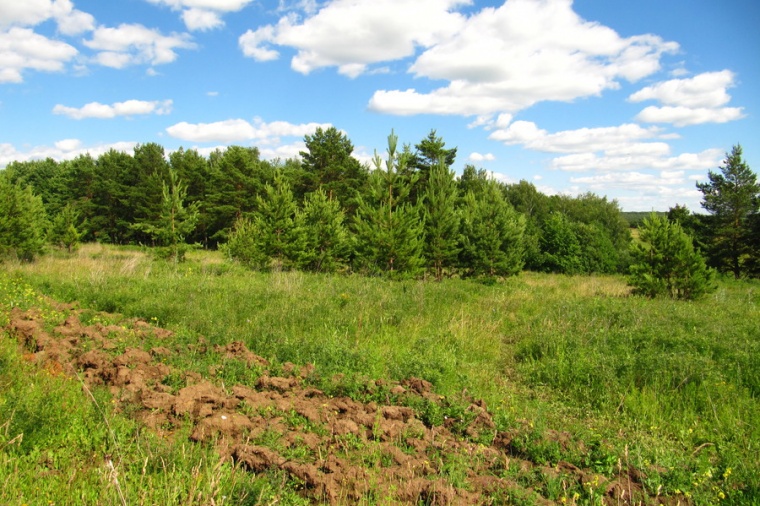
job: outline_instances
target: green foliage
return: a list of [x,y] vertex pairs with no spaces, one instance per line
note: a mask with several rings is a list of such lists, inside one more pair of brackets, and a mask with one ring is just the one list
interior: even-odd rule
[[75,209],[71,203],[67,203],[53,219],[48,234],[48,238],[49,242],[65,249],[70,253],[77,249],[82,234],[79,231],[77,225],[80,221],[79,213]]
[[541,270],[558,273],[573,274],[581,271],[582,252],[579,240],[572,225],[564,214],[553,213],[544,224],[541,236],[539,240],[540,254],[539,266]]
[[441,280],[445,269],[452,267],[456,262],[460,250],[459,245],[459,216],[456,209],[458,194],[454,173],[442,162],[430,169],[424,200],[424,227],[425,239],[424,250],[428,265],[433,271],[437,280]]
[[257,198],[257,208],[250,219],[243,218],[238,221],[224,249],[229,257],[251,267],[264,270],[269,269],[279,270],[297,267],[303,262],[307,238],[302,224],[303,216],[298,210],[290,186],[285,180],[281,172],[276,172],[273,185],[267,184],[264,189],[264,195]]
[[375,154],[375,170],[370,174],[369,185],[366,196],[360,196],[354,228],[356,235],[357,262],[360,270],[373,274],[386,274],[392,276],[412,276],[417,274],[422,266],[423,228],[419,207],[411,204],[409,198],[410,190],[416,179],[413,174],[411,181],[402,176],[409,160],[406,153],[397,153],[398,138],[392,131],[388,138],[387,158],[384,169],[380,155]]
[[47,224],[47,219],[42,199],[33,193],[31,187],[24,187],[9,182],[4,174],[0,174],[0,259],[4,257],[15,257],[23,261],[29,262],[42,253],[44,249]]
[[303,224],[306,244],[303,258],[301,259],[303,269],[314,272],[335,272],[346,264],[350,248],[350,239],[349,232],[344,223],[344,214],[337,200],[329,200],[323,188],[307,195],[299,220]]
[[248,218],[240,218],[236,222],[232,231],[229,235],[227,242],[220,246],[221,251],[231,260],[236,261],[247,267],[258,270],[265,269],[269,262],[269,258],[264,251],[263,246],[260,240],[261,235],[256,222]]
[[703,196],[702,207],[713,215],[713,220],[708,222],[708,253],[711,263],[721,272],[731,272],[737,278],[748,273],[747,260],[751,261],[755,250],[750,246],[753,242],[751,220],[760,210],[760,185],[757,181],[757,177],[743,159],[741,146],[737,145],[727,154],[719,173],[708,171],[709,182],[696,184]]
[[650,297],[665,295],[675,299],[695,299],[715,290],[713,271],[707,267],[701,254],[694,249],[691,238],[685,233],[680,225],[654,214],[644,220],[640,229],[640,243],[635,244],[632,249],[633,261],[629,283],[635,287],[635,291]]
[[166,258],[176,263],[184,261],[185,255],[190,247],[184,240],[195,229],[198,219],[198,204],[195,203],[185,206],[187,191],[185,187],[174,170],[169,169],[169,183],[162,182],[162,194],[161,211],[158,219],[155,224],[144,222],[133,224],[133,228],[144,231],[152,237],[160,248],[159,252]]
[[321,188],[330,200],[338,200],[343,208],[352,213],[356,207],[355,201],[358,194],[367,183],[368,174],[366,169],[352,155],[354,147],[346,135],[333,126],[325,129],[318,127],[314,134],[305,136],[304,141],[307,150],[299,152],[302,158],[302,167],[306,174],[305,180],[303,184],[305,193],[309,193]]
[[469,275],[491,277],[516,275],[522,268],[524,263],[523,236],[525,228],[525,218],[518,214],[506,200],[495,181],[490,181],[485,186],[482,194],[477,196],[473,191],[467,194],[462,205],[461,231],[462,235],[462,264]]

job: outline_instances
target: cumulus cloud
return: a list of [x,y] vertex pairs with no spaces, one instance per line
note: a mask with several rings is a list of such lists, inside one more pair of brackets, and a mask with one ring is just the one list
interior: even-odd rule
[[553,0],[537,2],[530,0],[509,0],[497,8],[485,8],[467,19],[456,33],[425,50],[409,68],[415,76],[448,81],[449,85],[426,92],[414,90],[378,90],[370,100],[369,108],[376,111],[400,115],[427,113],[469,115],[485,116],[501,113],[514,113],[541,101],[570,101],[577,98],[599,95],[605,90],[619,88],[619,80],[636,81],[659,70],[661,54],[677,51],[678,45],[653,35],[642,35],[626,38],[620,37],[614,30],[596,23],[585,21],[574,12],[571,0]]
[[26,0],[22,1],[8,1],[0,2],[0,28],[14,26],[33,26],[53,18],[58,25],[58,30],[65,35],[76,35],[93,29],[95,22],[92,15],[75,9],[71,0]]
[[162,115],[171,113],[173,101],[169,99],[170,100],[155,101],[129,100],[108,105],[97,102],[92,102],[85,105],[80,108],[71,107],[58,104],[54,107],[52,112],[55,114],[65,115],[76,120],[88,118],[108,119],[120,116],[129,116],[153,114]]
[[11,143],[0,143],[0,168],[4,168],[10,163],[14,161],[24,162],[34,160],[43,160],[47,158],[51,158],[57,161],[69,160],[81,155],[88,154],[96,158],[112,149],[117,151],[132,152],[137,143],[135,142],[124,141],[86,146],[79,139],[65,139],[55,142],[53,146],[43,145],[20,151]]
[[728,103],[731,98],[726,89],[733,86],[734,80],[734,74],[727,70],[718,72],[710,72],[701,74],[691,78],[664,81],[652,86],[648,86],[632,94],[628,99],[633,102],[639,102],[647,100],[656,100],[666,105],[696,108],[714,108],[722,106]]
[[418,47],[429,47],[455,34],[462,26],[465,18],[453,9],[472,3],[464,0],[419,0],[412,2],[401,0],[376,0],[372,2],[358,2],[354,0],[336,0],[326,4],[312,16],[303,20],[293,12],[281,18],[277,24],[264,26],[247,32],[240,37],[239,44],[244,54],[259,61],[268,61],[280,56],[274,45],[294,48],[298,51],[291,61],[291,67],[298,72],[306,74],[323,67],[337,67],[339,72],[350,77],[355,77],[365,72],[372,63],[396,60],[414,55]]
[[583,128],[551,133],[538,127],[535,123],[526,121],[515,121],[505,128],[495,130],[490,134],[489,138],[503,142],[508,145],[520,145],[529,150],[561,154],[550,161],[550,167],[556,170],[576,172],[620,172],[640,170],[704,170],[717,166],[720,162],[722,151],[715,149],[710,149],[697,153],[684,153],[676,156],[672,155],[670,145],[662,140],[673,137],[668,134],[663,134],[658,127],[643,127],[637,124],[625,124],[611,127]]
[[210,123],[195,123],[181,122],[166,128],[167,133],[172,137],[191,142],[216,142],[229,143],[245,141],[257,141],[265,145],[280,145],[280,137],[300,137],[313,134],[318,127],[329,128],[330,124],[309,123],[303,124],[294,124],[283,121],[278,121],[267,123],[256,117],[252,123],[242,119],[232,119]]
[[474,162],[493,161],[497,158],[491,153],[482,154],[477,152],[474,152],[469,155],[468,160]]
[[57,72],[64,70],[65,64],[73,59],[78,53],[77,49],[64,42],[52,40],[36,33],[28,28],[13,27],[8,30],[0,33],[0,83],[19,83],[23,81],[23,72],[28,69],[40,71]]
[[737,107],[709,108],[693,108],[680,106],[676,107],[668,106],[660,107],[652,106],[648,106],[639,113],[636,117],[637,120],[648,123],[669,123],[679,127],[708,123],[724,123],[740,119],[744,117],[743,108]]
[[689,78],[668,80],[642,89],[632,94],[628,100],[632,102],[640,102],[648,100],[658,100],[663,106],[648,106],[637,115],[636,120],[651,123],[670,123],[680,127],[705,123],[723,123],[743,118],[743,108],[733,107],[723,107],[732,99],[726,90],[734,85],[735,75],[730,71],[724,70],[719,72],[708,72]]
[[158,65],[173,62],[177,57],[176,49],[194,49],[196,46],[187,34],[179,34],[163,35],[157,30],[147,28],[139,24],[122,24],[115,28],[107,27],[99,27],[94,31],[91,40],[84,40],[84,45],[98,52],[94,61],[101,65],[119,69],[131,65],[141,64]]
[[214,29],[224,26],[222,15],[227,13],[240,11],[254,0],[147,0],[151,3],[166,6],[176,11],[180,11],[182,19],[188,30],[194,31],[198,30],[203,31]]

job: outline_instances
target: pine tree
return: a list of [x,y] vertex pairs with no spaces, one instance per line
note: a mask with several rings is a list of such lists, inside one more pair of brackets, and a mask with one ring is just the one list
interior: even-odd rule
[[349,253],[350,245],[349,234],[344,222],[344,215],[339,202],[335,199],[328,199],[324,190],[320,189],[315,192],[308,194],[305,200],[303,209],[300,216],[300,220],[304,227],[305,239],[305,251],[302,263],[304,269],[316,272],[334,272],[345,264]]
[[274,184],[265,184],[264,195],[257,197],[257,209],[253,216],[254,225],[259,232],[262,251],[270,261],[269,267],[276,270],[283,269],[289,269],[300,265],[306,246],[306,239],[297,206],[290,185],[286,182],[282,173],[278,171],[275,175]]
[[154,239],[159,247],[158,251],[159,255],[176,263],[184,261],[185,254],[190,247],[184,240],[195,229],[198,219],[198,203],[185,206],[187,190],[173,169],[169,169],[169,183],[162,182],[162,197],[160,214],[156,222],[137,223],[133,227],[146,233]]
[[45,233],[47,226],[47,219],[42,199],[33,193],[31,187],[22,187],[17,184],[12,184],[0,172],[0,257],[15,257],[26,262],[31,262],[44,251]]
[[745,263],[752,254],[750,218],[760,210],[760,186],[755,175],[743,159],[741,145],[735,145],[731,153],[726,155],[720,174],[708,171],[708,183],[697,183],[697,187],[703,194],[702,207],[712,214],[712,220],[708,220],[708,253],[712,264],[723,272],[732,272],[737,279],[746,273]]
[[419,207],[409,203],[409,192],[416,179],[413,175],[411,181],[401,176],[405,171],[408,161],[408,155],[397,153],[398,138],[392,131],[388,138],[387,160],[383,169],[383,162],[379,155],[375,154],[374,162],[376,169],[370,174],[368,194],[359,198],[357,216],[354,224],[357,240],[357,259],[360,268],[372,273],[379,274],[383,273],[393,276],[403,276],[416,275],[423,265],[422,248],[423,244],[423,229]]
[[77,225],[80,221],[79,214],[71,203],[67,203],[53,219],[48,235],[48,239],[51,243],[64,248],[70,253],[77,249],[81,236]]
[[464,199],[462,210],[462,255],[460,256],[463,267],[472,275],[492,278],[517,274],[522,269],[524,262],[523,236],[525,231],[525,218],[516,212],[505,199],[497,183],[491,179],[485,186],[482,193],[477,198],[475,192],[469,192]]
[[715,289],[713,282],[714,272],[706,266],[704,258],[693,246],[692,240],[683,230],[680,224],[652,213],[649,218],[645,219],[640,227],[639,242],[632,246],[633,262],[630,269],[629,284],[634,287],[634,292],[651,297],[665,295],[675,299],[695,299]]
[[433,269],[437,280],[441,280],[445,269],[455,264],[460,250],[459,245],[459,216],[455,208],[458,197],[458,190],[453,172],[442,162],[432,168],[430,172],[424,199],[425,244],[424,249],[426,261],[429,268]]

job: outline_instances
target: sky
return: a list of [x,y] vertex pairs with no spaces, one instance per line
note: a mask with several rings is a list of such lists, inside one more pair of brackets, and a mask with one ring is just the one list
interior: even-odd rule
[[734,145],[742,144],[745,159],[756,174],[760,171],[760,2],[755,0],[185,0],[0,0],[0,169],[15,160],[70,159],[89,151],[94,157],[112,148],[129,152],[138,144],[157,142],[169,152],[184,147],[205,154],[228,145],[257,146],[266,159],[298,157],[305,136],[334,125],[353,142],[355,157],[368,164],[376,151],[383,156],[392,129],[403,144],[416,145],[433,130],[458,154],[453,168],[459,175],[468,163],[505,182],[531,181],[542,193],[575,195],[590,192],[616,200],[624,211],[663,211],[679,203],[700,212],[701,195],[694,185],[719,168]]

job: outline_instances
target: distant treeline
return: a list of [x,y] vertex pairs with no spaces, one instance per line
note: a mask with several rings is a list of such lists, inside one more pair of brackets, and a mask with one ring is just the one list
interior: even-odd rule
[[[529,181],[507,184],[494,180],[483,170],[467,164],[458,178],[452,170],[458,149],[448,148],[434,130],[417,144],[398,146],[396,135],[390,134],[387,153],[369,166],[352,157],[353,145],[343,133],[333,127],[305,136],[306,149],[298,159],[263,161],[257,148],[232,146],[203,157],[195,150],[182,148],[167,155],[163,147],[153,142],[136,146],[133,153],[111,150],[95,158],[87,154],[60,163],[50,159],[10,163],[0,174],[6,193],[13,189],[20,201],[37,198],[45,216],[23,228],[38,229],[38,236],[69,247],[78,241],[171,247],[187,243],[206,248],[223,248],[230,257],[259,269],[288,268],[322,271],[351,270],[362,272],[419,275],[423,273],[497,276],[514,274],[522,269],[565,273],[626,272],[629,263],[630,227],[617,202],[591,193],[574,196],[541,194]],[[0,247],[10,252],[9,240],[0,239]]]
[[649,217],[654,214],[659,217],[667,217],[668,212],[662,211],[650,211],[646,212],[632,211],[623,211],[622,216],[629,224],[633,228],[638,228],[642,224],[643,220]]

